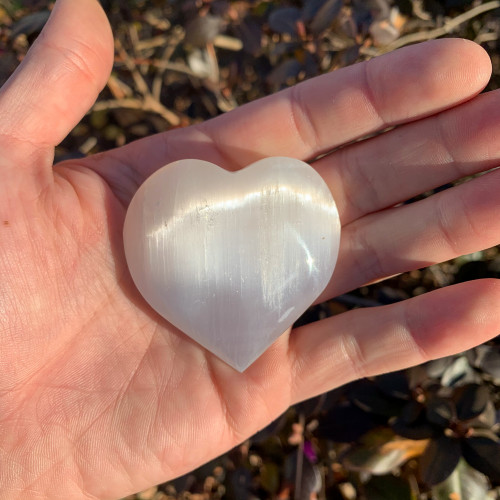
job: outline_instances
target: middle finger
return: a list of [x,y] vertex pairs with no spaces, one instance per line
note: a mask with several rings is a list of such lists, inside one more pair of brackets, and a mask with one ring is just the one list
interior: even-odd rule
[[318,301],[325,300],[368,283],[408,271],[421,268],[496,245],[500,238],[500,218],[498,217],[500,180],[500,168],[482,176],[417,202],[388,209],[363,217],[343,227],[338,263],[339,263],[329,284]]
[[500,91],[494,91],[479,96],[467,103],[422,120],[404,125],[382,135],[345,147],[315,162],[314,166],[326,181],[335,198],[343,225],[363,216],[395,205],[427,191],[460,178],[498,166],[500,162],[500,146],[498,140],[500,133]]

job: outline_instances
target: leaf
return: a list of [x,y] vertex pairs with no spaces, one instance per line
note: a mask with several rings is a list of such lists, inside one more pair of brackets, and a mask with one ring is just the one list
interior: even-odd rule
[[475,349],[476,359],[475,366],[476,366],[493,377],[495,379],[500,380],[500,346],[491,346],[483,345],[479,346]]
[[270,462],[266,462],[261,466],[260,471],[260,484],[263,489],[268,492],[272,494],[276,493],[278,491],[280,484],[280,469],[278,465],[274,463]]
[[406,424],[410,424],[415,423],[422,413],[425,408],[423,404],[417,401],[412,399],[404,406],[400,413],[399,418]]
[[312,464],[309,460],[305,459],[303,463],[303,471],[301,481],[301,490],[299,498],[307,499],[312,498],[312,494],[320,491],[322,486],[322,478],[320,470],[316,464]]
[[453,402],[447,399],[438,397],[432,397],[428,402],[426,410],[426,415],[429,422],[444,428],[448,427],[452,419],[454,419],[456,411]]
[[375,20],[385,19],[389,18],[391,8],[389,2],[386,0],[368,0],[366,3],[371,12]]
[[206,48],[201,49],[195,48],[189,52],[187,56],[187,62],[189,67],[197,77],[215,82],[218,80],[219,72],[217,61],[212,58]]
[[443,482],[437,485],[432,488],[432,500],[448,500],[455,498],[462,500],[484,500],[487,496],[489,486],[487,478],[482,474],[468,465],[462,458],[459,463],[451,475]]
[[410,459],[422,454],[426,448],[428,441],[426,440],[417,441],[413,440],[396,438],[379,446],[374,447],[370,447],[362,445],[357,445],[350,450],[343,456],[342,461],[348,470],[363,471],[376,475],[383,475],[392,471]]
[[468,422],[469,426],[475,429],[490,429],[496,424],[497,420],[496,410],[493,403],[490,399],[486,405],[485,410],[478,416]]
[[302,14],[302,18],[304,22],[308,22],[314,18],[317,13],[325,3],[328,0],[304,0],[303,3]]
[[316,431],[316,435],[333,441],[346,443],[358,440],[362,435],[380,425],[381,422],[375,417],[348,403],[344,403],[330,409],[326,415],[319,420],[319,424]]
[[397,419],[393,424],[392,427],[395,433],[402,437],[410,439],[417,440],[432,438],[438,437],[442,430],[441,431],[431,424],[427,422],[423,422],[412,425],[407,425]]
[[286,84],[289,79],[296,78],[302,68],[302,64],[295,59],[287,59],[273,69],[267,77],[267,83],[277,89],[279,89],[286,85]]
[[376,46],[383,46],[388,45],[396,40],[400,35],[399,30],[391,24],[389,20],[385,19],[377,20],[372,23],[369,28],[370,35],[371,35]]
[[481,437],[489,439],[495,442],[498,442],[499,438],[499,437],[494,431],[490,429],[480,428],[472,428],[474,429],[470,429],[470,434],[468,434],[468,438],[473,437]]
[[319,10],[314,17],[310,25],[310,29],[313,34],[317,35],[323,32],[329,27],[340,11],[344,0],[327,0]]
[[268,21],[270,28],[274,31],[281,34],[288,34],[293,36],[297,34],[297,23],[301,18],[301,11],[295,7],[284,7],[273,10],[269,16]]
[[262,33],[260,25],[252,18],[247,15],[240,23],[232,27],[235,29],[243,43],[243,50],[251,55],[256,56],[261,52],[261,41]]
[[459,356],[444,372],[441,379],[441,384],[446,387],[453,387],[460,384],[462,385],[468,382],[476,382],[477,378],[473,369],[470,365],[466,357],[467,356]]
[[429,422],[426,417],[426,414],[423,410],[424,406],[419,403],[413,401],[407,404],[398,418],[392,422],[391,426],[395,433],[403,437],[417,440],[437,437],[442,434],[443,429],[436,426]]
[[18,21],[12,25],[11,30],[10,38],[13,40],[18,36],[22,34],[26,35],[28,37],[32,35],[41,31],[45,24],[48,20],[50,16],[50,11],[46,10],[41,11],[32,13],[27,15],[23,17]]
[[359,383],[350,394],[350,399],[358,406],[364,410],[378,415],[390,417],[398,415],[406,404],[406,401],[388,396],[381,392],[373,382],[364,380],[359,382]]
[[409,482],[403,478],[390,475],[385,476],[376,476],[372,478],[364,485],[364,489],[366,500],[414,500]]
[[222,27],[222,20],[219,16],[206,15],[204,16],[198,16],[189,22],[186,27],[185,38],[185,42],[202,49],[207,43],[211,43],[216,37],[219,34]]
[[468,464],[484,474],[494,481],[500,481],[500,443],[487,437],[479,436],[473,436],[462,441],[462,445],[463,455]]
[[391,397],[408,400],[410,396],[410,390],[408,378],[406,370],[394,372],[377,376],[374,381],[377,386],[382,392]]
[[432,440],[420,459],[419,466],[420,474],[423,481],[429,486],[433,486],[442,482],[451,475],[458,463],[462,452],[459,440],[450,438],[443,436]]
[[453,357],[446,357],[430,361],[422,365],[427,373],[428,377],[438,379],[442,377],[445,372],[454,362]]
[[[317,493],[322,488],[322,477],[318,466],[310,462],[306,455],[302,454],[301,461],[300,460],[302,466],[300,471],[297,469],[299,461],[299,453],[302,452],[298,449],[291,454],[287,456],[284,466],[284,475],[286,480],[293,485],[300,483],[300,493],[298,498],[305,499],[309,499],[313,493]],[[300,480],[297,482],[297,474],[300,474]]]
[[226,472],[227,476],[225,480],[226,494],[229,498],[236,498],[239,500],[249,500],[252,496],[252,476],[249,470],[244,467],[239,467],[234,470],[228,469]]
[[489,400],[490,394],[486,386],[475,384],[468,384],[459,388],[458,388],[454,396],[456,402],[457,416],[459,420],[470,420],[480,415],[484,411]]

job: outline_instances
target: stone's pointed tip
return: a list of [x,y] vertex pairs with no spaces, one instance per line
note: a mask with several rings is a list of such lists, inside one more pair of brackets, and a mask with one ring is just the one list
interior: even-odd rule
[[252,365],[255,360],[253,360],[243,363],[229,363],[232,368],[233,368],[240,373],[243,373],[248,368]]
[[241,359],[241,355],[238,360],[231,359],[226,355],[219,350],[221,349],[207,349],[216,355],[220,359],[227,364],[240,373],[242,373],[248,369],[264,352],[265,348],[257,355],[255,355],[250,358],[245,359]]
[[238,365],[230,364],[231,367],[237,371],[237,372],[242,373],[250,366],[250,364],[242,366],[243,365]]

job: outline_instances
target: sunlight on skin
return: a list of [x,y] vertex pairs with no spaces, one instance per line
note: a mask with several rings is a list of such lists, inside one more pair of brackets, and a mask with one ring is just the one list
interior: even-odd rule
[[173,478],[230,449],[274,419],[291,404],[359,377],[394,370],[466,349],[497,334],[500,321],[500,290],[497,280],[483,280],[457,285],[387,307],[353,311],[286,333],[242,375],[215,358],[151,311],[134,287],[124,262],[122,232],[125,208],[140,183],[158,167],[189,155],[235,169],[264,156],[283,155],[306,159],[394,123],[402,126],[373,140],[355,144],[315,163],[337,200],[344,229],[339,266],[323,299],[359,286],[364,281],[426,265],[499,243],[498,171],[421,202],[396,209],[391,208],[398,200],[499,163],[500,152],[491,145],[500,133],[499,92],[475,97],[489,80],[490,62],[480,47],[462,40],[441,40],[410,47],[371,61],[325,75],[198,126],[148,138],[115,151],[52,168],[53,149],[88,110],[108,77],[113,59],[113,43],[108,23],[96,0],[58,0],[50,22],[24,62],[0,92],[0,164],[4,180],[0,185],[0,494],[5,499],[86,498],[115,499]]

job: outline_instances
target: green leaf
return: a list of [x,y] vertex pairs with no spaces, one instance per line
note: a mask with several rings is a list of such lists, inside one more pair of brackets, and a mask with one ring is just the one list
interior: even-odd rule
[[462,445],[463,455],[468,464],[489,477],[492,481],[500,481],[500,444],[498,441],[482,436],[473,436],[462,441]]
[[410,459],[422,454],[427,446],[427,440],[418,441],[414,440],[396,438],[389,441],[373,446],[363,444],[355,446],[343,455],[342,461],[348,470],[363,471],[376,475],[382,475],[387,474],[403,464]]
[[280,468],[277,464],[270,462],[266,462],[261,466],[260,475],[260,486],[266,491],[272,494],[276,493],[278,491],[281,479],[280,476]]
[[414,496],[413,496],[409,482],[403,478],[388,475],[384,476],[373,477],[365,486],[364,489],[366,500],[413,500]]
[[462,458],[458,465],[450,476],[443,482],[437,485],[432,488],[432,500],[449,500],[453,498],[464,500],[485,500],[489,487],[489,483],[486,477],[482,474],[468,465]]
[[444,481],[451,475],[458,463],[461,456],[461,451],[460,440],[449,438],[444,435],[436,439],[432,440],[422,456],[419,465],[421,477],[424,482],[431,487]]

